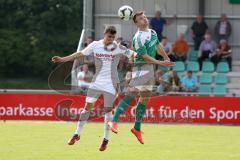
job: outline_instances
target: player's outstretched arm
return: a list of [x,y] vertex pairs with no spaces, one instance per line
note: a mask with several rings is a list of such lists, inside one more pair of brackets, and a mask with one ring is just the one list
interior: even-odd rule
[[52,57],[52,62],[56,63],[63,62],[72,61],[83,56],[85,56],[80,52],[76,52],[72,54],[64,57],[56,56]]
[[169,60],[170,62],[170,59],[167,54],[163,48],[159,43],[156,48],[157,50],[158,55],[159,55],[163,56],[164,60]]
[[55,63],[59,62],[63,62],[72,61],[78,58],[89,55],[93,53],[93,47],[95,43],[96,42],[93,42],[91,43],[85,48],[81,51],[73,53],[73,54],[63,57],[57,56],[52,57],[52,61]]
[[157,60],[146,54],[145,54],[142,56],[145,62],[153,64],[161,65],[165,67],[168,67],[176,65],[175,64],[175,63],[168,60],[161,61]]

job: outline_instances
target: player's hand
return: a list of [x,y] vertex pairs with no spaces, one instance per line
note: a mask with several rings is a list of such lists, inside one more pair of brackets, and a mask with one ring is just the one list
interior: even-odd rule
[[53,58],[52,56],[52,62],[56,63],[63,62],[64,62],[64,59],[63,58],[58,56],[54,56]]
[[171,61],[169,57],[168,56],[163,60]]
[[165,67],[170,67],[175,65],[175,62],[172,62],[168,60],[163,60],[165,61],[159,61],[159,65],[161,65]]

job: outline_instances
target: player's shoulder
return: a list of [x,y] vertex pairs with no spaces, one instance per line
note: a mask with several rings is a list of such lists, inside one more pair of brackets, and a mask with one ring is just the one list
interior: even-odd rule
[[136,37],[138,44],[144,45],[146,41],[149,41],[151,37],[152,31],[153,30],[149,29],[146,31],[138,31],[138,35],[137,33]]
[[96,49],[97,48],[101,48],[103,45],[103,40],[96,40],[98,41],[93,41],[93,42],[89,44],[91,48]]
[[113,50],[115,53],[116,54],[121,54],[127,51],[127,47],[124,46],[120,43],[113,43],[116,44],[116,48]]
[[96,45],[101,45],[102,44],[102,40],[98,40],[96,41],[96,40],[91,43],[93,46]]

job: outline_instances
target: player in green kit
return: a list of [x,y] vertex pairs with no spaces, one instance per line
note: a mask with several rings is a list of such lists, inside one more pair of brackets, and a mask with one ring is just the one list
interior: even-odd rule
[[[117,124],[119,117],[129,105],[135,99],[136,95],[140,96],[139,100],[137,104],[135,115],[135,122],[134,126],[131,131],[137,138],[140,143],[144,144],[142,137],[141,126],[142,119],[144,115],[146,110],[146,106],[151,95],[153,86],[155,82],[154,73],[154,65],[161,65],[165,67],[169,67],[174,65],[174,62],[170,62],[170,60],[160,44],[155,31],[149,28],[149,22],[143,11],[137,13],[133,16],[133,20],[138,29],[133,39],[133,47],[137,55],[135,56],[132,77],[132,79],[129,84],[128,91],[124,98],[120,101],[117,107],[112,121],[108,123],[109,126],[114,133],[118,133]],[[160,61],[155,59],[156,53],[161,54],[165,61]]]

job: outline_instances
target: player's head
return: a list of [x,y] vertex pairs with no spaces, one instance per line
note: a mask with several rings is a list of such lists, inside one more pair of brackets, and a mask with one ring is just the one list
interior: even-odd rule
[[112,26],[108,26],[105,28],[104,35],[104,43],[107,45],[113,43],[114,40],[117,32],[116,29],[116,27]]
[[136,26],[140,28],[144,28],[148,27],[149,23],[149,22],[144,12],[145,11],[138,11],[140,12],[136,12],[133,17],[133,20]]

